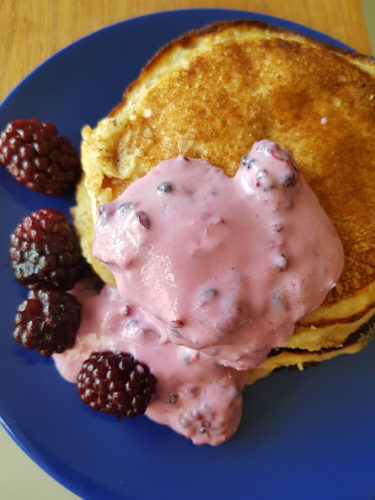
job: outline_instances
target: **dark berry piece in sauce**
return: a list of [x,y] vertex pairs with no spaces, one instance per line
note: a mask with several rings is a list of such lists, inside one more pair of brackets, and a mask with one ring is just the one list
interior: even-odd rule
[[290,173],[288,173],[280,178],[279,181],[282,187],[286,188],[293,187],[296,185],[296,177],[294,174]]
[[211,425],[211,420],[215,415],[209,406],[205,404],[204,406],[199,409],[195,408],[191,410],[190,414],[194,422],[199,425],[198,430],[201,433],[205,433],[210,431]]
[[299,172],[299,168],[292,155],[290,153],[289,158],[289,162],[292,166],[295,172]]
[[130,315],[132,311],[132,307],[129,305],[125,305],[122,309],[122,311],[121,311],[124,316],[128,316]]
[[151,224],[149,216],[143,211],[137,211],[136,214],[136,216],[139,222],[145,229],[149,229]]
[[178,401],[178,394],[174,393],[171,393],[169,397],[169,403],[172,404],[176,404]]
[[177,329],[171,329],[171,333],[177,338],[183,338],[181,332]]
[[74,296],[69,293],[60,290],[40,289],[30,291],[26,300],[22,302],[18,308],[15,320],[14,339],[28,349],[34,349],[44,356],[48,357],[55,353],[60,353],[73,346],[75,342],[75,337],[81,321],[81,305]]
[[67,138],[57,136],[57,128],[50,122],[43,123],[35,119],[19,119],[7,124],[0,136],[0,161],[15,178],[19,182],[34,191],[56,196],[61,196],[63,192],[75,185],[81,176],[81,166],[78,154]]
[[249,170],[255,166],[257,162],[256,161],[256,160],[251,158],[247,155],[246,155],[241,158],[241,167]]
[[197,302],[197,307],[201,307],[205,306],[210,303],[217,297],[219,293],[216,289],[210,288],[205,290],[200,294],[200,295]]
[[282,231],[284,227],[283,224],[279,223],[277,223],[272,225],[273,230],[277,232],[281,232]]
[[273,189],[275,186],[274,182],[271,179],[267,170],[262,168],[256,177],[256,187],[258,187],[262,188],[264,192],[267,192]]
[[184,326],[184,322],[182,320],[176,319],[178,320],[173,320],[169,323],[172,328],[182,328]]
[[133,207],[133,203],[129,201],[127,201],[123,203],[118,206],[117,210],[119,213],[123,213],[128,211]]
[[173,189],[172,184],[168,182],[161,182],[157,187],[157,191],[159,194],[163,194],[170,193]]
[[79,244],[72,226],[66,215],[56,209],[41,209],[26,217],[14,230],[10,238],[10,255],[13,270],[17,280],[20,284],[31,288],[40,287],[68,289],[72,288],[77,280],[81,277],[84,263]]
[[115,353],[108,351],[94,352],[83,364],[77,379],[77,388],[82,401],[90,406],[92,410],[115,415],[119,418],[124,417],[132,418],[145,412],[155,390],[157,381],[146,364],[141,363],[128,353]]

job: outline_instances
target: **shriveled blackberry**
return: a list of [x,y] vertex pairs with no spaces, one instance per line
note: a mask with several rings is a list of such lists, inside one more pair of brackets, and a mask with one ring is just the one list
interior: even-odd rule
[[69,289],[73,287],[76,281],[80,277],[83,261],[78,241],[67,216],[58,210],[45,208],[34,212],[23,220],[15,229],[10,238],[10,254],[13,270],[19,283],[30,288],[41,287]]
[[30,290],[27,299],[19,305],[15,319],[14,339],[28,349],[34,349],[44,356],[48,357],[55,353],[60,353],[73,346],[75,341],[76,334],[80,324],[81,318],[81,305],[73,295],[64,291],[45,289]]
[[77,378],[77,387],[82,401],[90,406],[92,410],[115,415],[119,418],[124,417],[130,418],[144,413],[155,390],[157,380],[146,365],[139,362],[128,353],[115,353],[108,351],[95,352],[83,363],[82,368]]
[[73,186],[79,179],[81,172],[81,166],[78,154],[67,138],[57,136],[57,127],[50,122],[42,123],[36,119],[19,119],[7,124],[0,136],[0,161],[15,178],[31,190],[55,196],[59,196],[67,189]]

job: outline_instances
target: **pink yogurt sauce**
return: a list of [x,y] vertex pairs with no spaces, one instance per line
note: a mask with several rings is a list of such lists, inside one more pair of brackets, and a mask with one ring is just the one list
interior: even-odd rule
[[289,151],[281,149],[272,141],[264,140],[254,144],[251,152],[241,159],[241,166],[233,178],[227,177],[221,170],[204,161],[182,157],[162,162],[142,178],[136,181],[115,201],[99,207],[93,254],[109,268],[115,276],[117,289],[105,288],[99,296],[81,289],[76,292],[83,305],[82,323],[74,348],[54,356],[58,370],[67,380],[74,381],[84,360],[94,351],[107,350],[129,352],[140,361],[147,364],[158,380],[157,391],[146,412],[150,418],[168,425],[198,443],[219,444],[233,435],[239,424],[242,408],[242,389],[246,382],[246,372],[262,363],[272,348],[284,346],[298,320],[320,305],[341,274],[344,260],[342,245],[330,221],[296,165]]

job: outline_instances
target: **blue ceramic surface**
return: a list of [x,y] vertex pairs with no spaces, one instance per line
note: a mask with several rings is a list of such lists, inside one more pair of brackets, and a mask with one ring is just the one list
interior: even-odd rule
[[[92,412],[80,402],[74,386],[61,379],[55,370],[53,362],[23,348],[14,342],[11,335],[16,307],[26,294],[16,283],[9,266],[8,238],[17,223],[31,211],[43,207],[56,207],[66,211],[73,202],[72,196],[58,199],[29,192],[1,168],[0,173],[0,273],[1,293],[0,380],[0,413],[3,425],[20,446],[42,467],[65,486],[84,498],[95,499],[251,499],[375,499],[375,370],[374,366],[375,342],[356,356],[343,356],[304,373],[280,372],[245,389],[244,412],[241,427],[233,439],[219,447],[195,447],[186,439],[144,417],[122,422]],[[150,57],[164,44],[187,30],[203,26],[213,21],[246,18],[256,19],[296,30],[329,43],[344,45],[320,33],[286,21],[254,13],[226,10],[205,9],[159,13],[123,22],[95,33],[66,48],[38,68],[18,86],[2,104],[0,110],[0,129],[10,120],[22,117],[34,117],[55,122],[61,134],[68,136],[78,148],[82,124],[93,125],[119,101],[125,87],[133,80]]]

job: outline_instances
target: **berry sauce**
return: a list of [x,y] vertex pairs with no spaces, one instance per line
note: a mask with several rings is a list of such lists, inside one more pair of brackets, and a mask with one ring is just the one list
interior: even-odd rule
[[242,388],[246,382],[247,372],[262,363],[272,348],[284,346],[298,320],[320,305],[329,290],[335,286],[343,267],[343,249],[336,232],[288,151],[281,150],[275,143],[265,140],[254,144],[250,153],[242,158],[240,167],[233,178],[229,178],[219,169],[203,161],[181,157],[160,163],[143,178],[136,181],[115,201],[99,207],[93,255],[106,264],[116,278],[117,290],[105,288],[99,297],[79,297],[83,303],[82,325],[74,348],[61,355],[55,355],[56,364],[63,376],[74,382],[82,363],[94,349],[129,352],[137,359],[147,364],[158,380],[157,392],[145,413],[153,419],[169,425],[198,444],[219,444],[233,435],[240,421],[242,405]]

